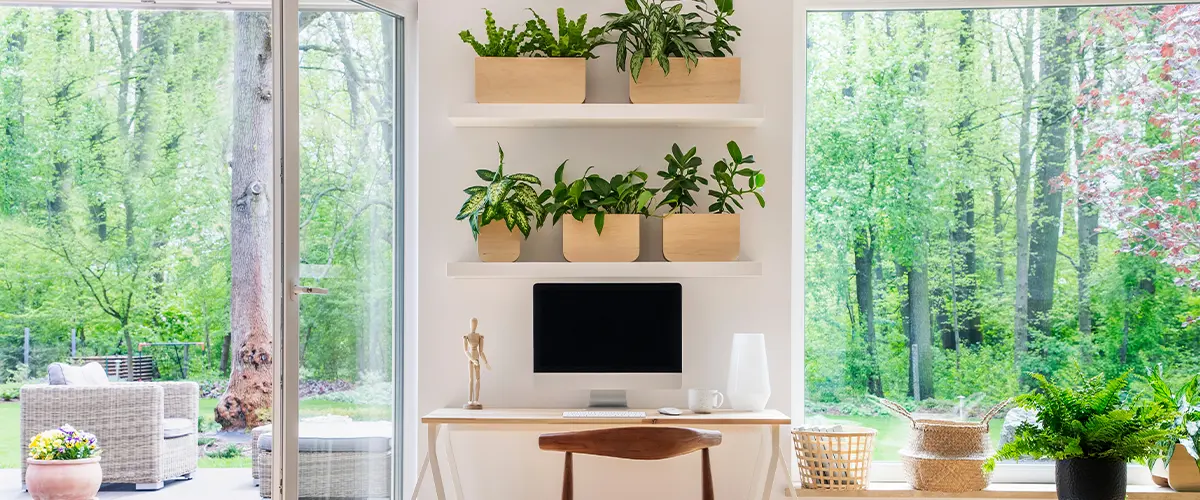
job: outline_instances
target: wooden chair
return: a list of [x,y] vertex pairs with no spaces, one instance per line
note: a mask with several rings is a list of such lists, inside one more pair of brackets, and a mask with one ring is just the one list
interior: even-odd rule
[[660,460],[688,454],[698,450],[702,451],[702,500],[714,500],[709,448],[721,444],[722,434],[718,431],[671,427],[627,427],[544,434],[539,437],[539,447],[543,450],[565,452],[562,500],[573,500],[573,478],[572,457],[573,453],[637,460]]

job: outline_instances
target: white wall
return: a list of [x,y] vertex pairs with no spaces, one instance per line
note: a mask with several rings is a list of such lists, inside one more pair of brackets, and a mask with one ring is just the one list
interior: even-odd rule
[[[743,60],[743,102],[765,105],[763,126],[753,129],[456,129],[446,119],[456,104],[473,102],[473,51],[457,38],[463,28],[482,34],[483,6],[492,9],[501,25],[525,20],[529,6],[551,20],[556,7],[565,7],[569,16],[587,11],[593,23],[602,23],[601,13],[624,8],[620,0],[443,0],[420,2],[418,18],[420,33],[419,83],[420,87],[417,240],[418,249],[417,413],[461,405],[466,397],[466,364],[460,348],[470,317],[479,317],[493,371],[483,373],[482,402],[489,407],[579,407],[587,401],[583,391],[539,391],[532,375],[531,280],[451,280],[446,277],[447,262],[477,260],[469,228],[452,218],[463,201],[462,189],[478,182],[474,169],[495,167],[497,141],[505,147],[508,172],[531,172],[549,181],[557,164],[569,157],[568,175],[577,175],[590,164],[605,176],[637,166],[654,173],[672,144],[698,145],[707,167],[724,154],[724,142],[737,139],[744,152],[754,154],[767,176],[767,209],[751,208],[742,217],[742,259],[762,261],[764,277],[751,279],[683,279],[685,318],[684,387],[724,388],[732,332],[763,332],[767,336],[773,393],[769,406],[788,413],[791,408],[790,290],[792,123],[792,6],[784,0],[738,0],[734,22],[746,31],[734,47]],[[556,498],[561,476],[561,456],[537,451],[535,428],[516,433],[454,433],[453,439],[466,499]],[[661,463],[633,463],[583,457],[577,460],[577,498],[661,499],[699,496],[699,457],[684,457]],[[720,498],[745,498],[758,484],[755,460],[765,460],[766,446],[758,432],[727,431],[725,443],[714,451],[717,493]],[[605,47],[589,65],[589,102],[627,102],[626,75],[615,72],[612,47]],[[561,229],[555,226],[535,234],[524,244],[522,260],[561,260]],[[686,406],[686,390],[630,392],[630,404],[635,407]],[[661,260],[660,224],[652,219],[643,223],[642,260]],[[434,498],[431,485],[426,482],[420,498]],[[422,430],[419,453],[426,450]],[[580,314],[612,314],[583,310]]]

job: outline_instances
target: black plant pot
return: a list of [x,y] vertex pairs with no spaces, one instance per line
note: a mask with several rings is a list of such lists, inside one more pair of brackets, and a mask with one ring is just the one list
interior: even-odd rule
[[1069,459],[1056,461],[1055,479],[1058,500],[1126,500],[1127,470],[1125,462],[1089,459]]

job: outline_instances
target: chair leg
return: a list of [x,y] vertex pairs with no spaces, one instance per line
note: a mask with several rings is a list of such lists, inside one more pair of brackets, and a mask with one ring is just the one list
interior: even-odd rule
[[563,482],[562,500],[573,500],[573,468],[572,453],[568,451],[565,455]]
[[714,496],[713,479],[711,470],[710,455],[709,448],[704,448],[702,451],[702,500],[714,500]]
[[162,489],[164,486],[164,482],[159,481],[154,483],[139,483],[135,485],[135,490],[140,491],[150,491]]

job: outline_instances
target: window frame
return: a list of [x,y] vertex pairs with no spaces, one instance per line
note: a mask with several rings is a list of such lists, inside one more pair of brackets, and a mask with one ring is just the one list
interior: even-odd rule
[[[1135,5],[1159,5],[1169,3],[1194,3],[1194,1],[1172,2],[1160,0],[1055,0],[1042,2],[1034,0],[792,0],[794,20],[792,75],[793,87],[793,139],[792,214],[792,321],[791,326],[792,340],[792,410],[794,425],[802,425],[805,417],[805,290],[806,183],[807,29],[807,21],[809,13],[858,11],[993,9],[1124,6]],[[1054,483],[1054,465],[1045,463],[998,464],[992,479],[992,483]],[[870,477],[873,481],[892,482],[905,481],[900,462],[877,462],[872,464]],[[1148,469],[1139,465],[1129,464],[1128,484],[1153,485]]]

